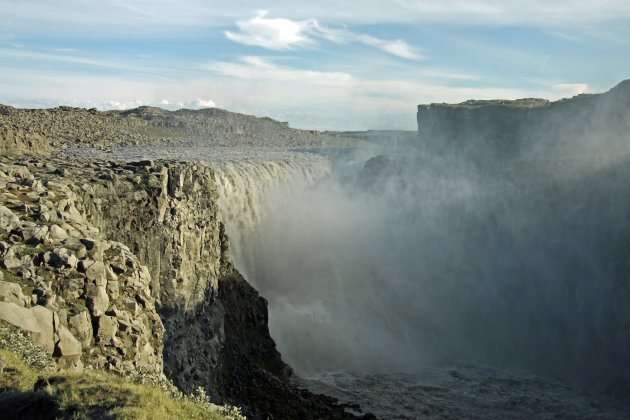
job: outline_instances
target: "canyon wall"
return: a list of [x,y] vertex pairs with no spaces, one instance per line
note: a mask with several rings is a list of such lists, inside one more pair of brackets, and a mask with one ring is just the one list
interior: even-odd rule
[[[187,394],[202,386],[214,401],[238,404],[252,418],[271,416],[276,418],[353,417],[330,398],[311,394],[290,385],[291,369],[282,361],[268,330],[267,301],[240,275],[231,262],[229,243],[223,225],[218,219],[217,190],[213,170],[204,164],[142,161],[128,163],[84,159],[21,157],[2,157],[0,177],[0,234],[0,261],[4,281],[0,285],[0,319],[26,329],[35,340],[48,347],[61,368],[89,368],[128,372],[164,374]],[[31,321],[25,323],[17,319],[22,311]]]
[[558,156],[567,154],[571,148],[590,148],[595,154],[606,148],[618,148],[622,146],[618,141],[627,139],[630,123],[627,116],[630,105],[630,80],[626,80],[604,94],[581,94],[574,97],[553,102],[536,98],[528,98],[516,100],[471,100],[457,104],[435,103],[418,106],[417,117],[420,146],[430,153],[447,153],[451,152],[479,157],[501,158]]

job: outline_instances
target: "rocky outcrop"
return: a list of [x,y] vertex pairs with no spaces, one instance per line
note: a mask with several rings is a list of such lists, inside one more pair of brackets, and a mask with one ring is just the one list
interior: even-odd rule
[[319,132],[288,128],[288,123],[215,109],[169,111],[145,106],[131,110],[99,112],[95,109],[74,108],[65,106],[51,109],[19,109],[0,104],[0,153],[31,152],[46,152],[66,147],[150,146],[251,146],[306,147],[321,146],[325,140]]
[[[163,372],[184,392],[191,393],[200,386],[216,401],[240,404],[250,416],[283,418],[352,417],[331,399],[294,388],[289,382],[290,368],[283,363],[268,330],[267,303],[234,269],[229,254],[229,243],[218,217],[217,192],[212,169],[202,164],[142,161],[123,163],[48,157],[45,161],[36,158],[6,159],[0,166],[0,178],[6,181],[5,189],[0,189],[0,229],[6,232],[0,247],[5,281],[19,285],[23,295],[13,286],[3,287],[6,305],[47,308],[59,317],[57,338],[53,339],[59,367],[67,367],[79,344],[81,351],[80,360],[87,367],[118,371]],[[74,346],[66,345],[71,334]]]
[[166,329],[164,358],[166,374],[184,391],[191,392],[196,386],[205,386],[209,394],[218,399],[219,395],[210,375],[216,368],[223,336],[223,310],[217,296],[219,278],[232,272],[233,268],[229,255],[229,245],[222,225],[217,218],[217,193],[212,169],[198,164],[158,163],[146,161],[129,164],[98,164],[90,165],[98,174],[100,181],[85,185],[77,192],[82,198],[83,210],[89,220],[97,226],[106,237],[114,237],[127,244],[148,268],[152,278],[151,295],[156,302]]
[[0,319],[26,331],[57,360],[57,367],[62,369],[103,368],[120,372],[143,372],[162,375],[163,326],[151,297],[149,287],[151,281],[149,272],[123,243],[102,239],[97,228],[88,223],[76,207],[81,205],[77,196],[68,185],[70,181],[60,177],[40,160],[18,164],[0,163],[0,263],[4,281],[0,282]]
[[572,98],[551,102],[543,99],[529,98],[512,101],[504,100],[471,100],[458,104],[433,103],[428,105],[419,105],[417,114],[419,145],[431,153],[445,153],[452,152],[480,157],[501,158],[510,158],[524,156],[547,157],[551,155],[568,155],[575,146],[591,148],[594,153],[620,146],[619,139],[626,139],[630,124],[630,80],[626,80],[604,94],[582,94]]

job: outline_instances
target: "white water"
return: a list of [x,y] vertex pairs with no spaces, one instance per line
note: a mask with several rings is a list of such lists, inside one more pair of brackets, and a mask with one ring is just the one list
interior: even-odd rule
[[472,167],[444,162],[413,161],[401,171],[369,185],[359,174],[370,154],[344,157],[332,177],[330,161],[318,155],[263,149],[179,149],[120,151],[125,159],[170,158],[208,162],[215,169],[220,193],[220,208],[231,239],[234,263],[269,301],[270,330],[284,359],[307,379],[306,386],[361,405],[385,418],[630,418],[629,410],[596,396],[587,398],[580,390],[591,379],[599,392],[618,372],[625,377],[629,336],[623,333],[629,315],[623,294],[628,289],[616,287],[617,273],[627,268],[618,249],[627,228],[626,182],[597,184],[582,165],[579,170],[556,168],[528,183],[506,174],[504,178],[489,177]]
[[309,387],[355,403],[385,418],[516,418],[630,418],[630,410],[602,396],[609,393],[623,398],[630,350],[626,326],[629,313],[623,297],[629,290],[619,273],[627,269],[624,250],[629,224],[627,216],[629,183],[620,182],[628,171],[615,175],[620,162],[534,161],[496,172],[464,162],[447,160],[402,159],[402,166],[372,183],[366,181],[367,172],[360,170],[369,155],[346,160],[347,167],[305,189],[280,184],[268,189],[261,197],[259,224],[234,245],[239,248],[236,263],[269,301],[270,330],[284,359],[304,377]]
[[301,383],[314,392],[335,396],[342,402],[360,404],[363,412],[367,411],[382,419],[520,419],[524,420],[535,419],[587,419],[612,420],[628,418],[628,409],[610,400],[594,400],[578,393],[560,382],[536,375],[526,371],[498,369],[481,365],[452,363],[427,366],[424,370],[411,374],[407,373],[389,374],[357,374],[346,372],[325,372],[313,375]]

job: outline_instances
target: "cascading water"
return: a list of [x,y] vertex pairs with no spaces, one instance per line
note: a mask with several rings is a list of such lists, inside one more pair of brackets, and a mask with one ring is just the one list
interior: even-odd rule
[[240,255],[246,247],[243,239],[258,227],[261,217],[261,197],[270,189],[282,187],[292,189],[302,190],[311,186],[319,179],[329,174],[331,170],[330,164],[325,158],[316,155],[291,152],[256,153],[252,154],[242,151],[240,156],[231,155],[228,159],[218,160],[214,158],[212,163],[219,192],[219,200],[220,216],[225,224],[232,246],[232,257],[237,266],[248,279],[251,273]]
[[590,402],[552,378],[579,388],[590,385],[599,393],[611,392],[622,398],[629,375],[624,361],[630,360],[627,321],[630,317],[624,303],[630,289],[623,275],[629,267],[625,256],[630,232],[626,198],[630,193],[625,160],[570,161],[531,160],[500,169],[456,159],[415,157],[413,151],[404,151],[397,156],[349,157],[365,165],[349,165],[350,171],[343,172],[343,162],[336,162],[337,172],[306,189],[279,183],[261,194],[259,225],[241,237],[237,264],[269,301],[271,332],[285,360],[310,381],[309,387],[362,403],[382,417],[414,418],[421,412],[427,416],[531,418],[546,415],[609,418],[627,417],[628,409],[592,409]]
[[446,157],[421,158],[410,150],[378,152],[363,149],[355,153],[338,153],[331,160],[317,154],[264,149],[125,149],[121,157],[131,160],[160,157],[205,162],[215,168],[221,213],[231,239],[234,263],[269,301],[270,331],[284,359],[306,379],[304,386],[334,395],[385,418],[544,418],[630,418],[629,408],[599,401],[595,404],[564,384],[581,387],[586,383],[620,398],[627,387],[630,346],[627,275],[630,222],[627,211],[630,192],[628,159],[529,160],[498,169]]

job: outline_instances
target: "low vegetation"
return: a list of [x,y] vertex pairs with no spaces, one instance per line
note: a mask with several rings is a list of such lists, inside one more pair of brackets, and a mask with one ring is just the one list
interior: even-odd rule
[[70,372],[55,372],[53,359],[41,348],[37,346],[18,329],[3,323],[0,327],[0,395],[1,418],[56,419],[216,419],[242,418],[237,409],[230,407],[221,407],[211,404],[203,391],[199,390],[195,395],[185,396],[166,380],[151,380],[141,377],[125,377],[106,372],[86,371],[82,373]]

